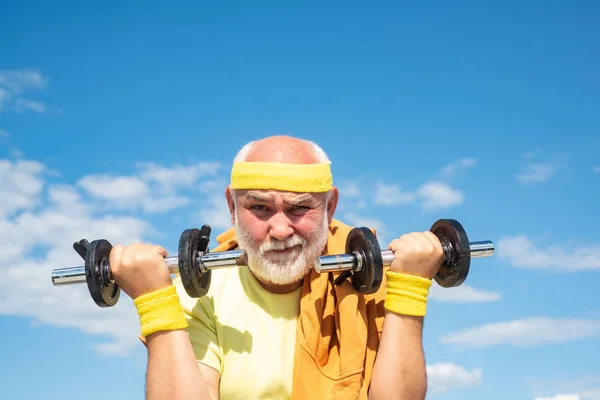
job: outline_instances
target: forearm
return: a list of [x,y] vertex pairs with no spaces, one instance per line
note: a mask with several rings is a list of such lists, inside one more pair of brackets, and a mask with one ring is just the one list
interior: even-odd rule
[[208,386],[197,363],[196,358],[187,334],[184,330],[158,332],[149,336],[146,340],[148,352],[148,361],[146,381],[146,400],[176,400],[183,399],[214,400],[218,398],[215,394],[211,394]]
[[369,400],[376,400],[385,399],[420,400],[425,399],[427,384],[426,368],[422,343],[423,323],[423,317],[417,317],[397,314],[387,311],[384,321],[384,327],[374,368],[370,387]]
[[386,314],[384,318],[383,329],[372,376],[370,390],[370,400],[388,399],[409,400],[425,400],[427,385],[427,374],[422,341],[423,335],[423,323],[427,307],[428,292],[432,282],[426,278],[410,274],[389,271],[385,274],[387,278],[385,304]]
[[198,363],[187,332],[188,323],[186,319],[175,288],[172,284],[161,289],[137,297],[134,301],[140,316],[141,332],[145,338],[148,352],[148,360],[146,382],[146,400],[213,400],[218,399],[218,394],[209,392],[209,382],[203,375]]

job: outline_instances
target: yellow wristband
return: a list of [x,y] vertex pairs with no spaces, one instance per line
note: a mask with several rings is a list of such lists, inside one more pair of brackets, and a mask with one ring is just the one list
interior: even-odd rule
[[146,337],[155,332],[182,329],[187,328],[187,321],[183,312],[183,309],[179,301],[175,286],[171,285],[167,287],[138,297],[133,301],[140,316],[141,328],[141,334]]
[[414,316],[425,316],[427,309],[427,302],[429,290],[432,284],[432,280],[417,276],[388,271],[386,272],[387,284],[385,302],[385,308],[389,311],[400,314]]

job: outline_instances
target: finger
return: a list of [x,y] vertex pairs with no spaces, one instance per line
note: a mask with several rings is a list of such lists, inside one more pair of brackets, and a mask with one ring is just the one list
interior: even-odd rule
[[389,250],[396,251],[400,245],[401,242],[399,238],[395,238],[397,239],[394,239],[388,244],[387,249]]
[[166,255],[166,251],[163,247],[159,245],[149,244],[142,244],[136,249],[135,254],[139,257],[154,257],[155,255],[159,255],[164,258]]
[[138,242],[134,242],[134,243],[129,244],[131,245],[124,246],[124,255],[128,255],[133,254],[138,251],[141,246],[142,248],[142,243]]
[[396,251],[399,249],[410,245],[412,241],[410,239],[408,234],[404,234],[400,236],[400,237],[393,240],[392,241],[388,247],[388,249],[393,250],[391,251]]
[[137,248],[136,253],[136,254],[146,256],[153,256],[157,254],[164,258],[166,258],[168,255],[167,251],[161,246],[160,245],[148,244],[142,244],[141,246]]
[[128,264],[131,260],[135,259],[136,254],[142,246],[142,243],[138,242],[134,242],[134,243],[124,247],[123,253],[121,257],[121,263],[124,264]]
[[112,274],[113,272],[118,270],[120,265],[124,250],[124,247],[121,245],[116,245],[112,247],[109,257],[109,263],[111,271]]
[[443,248],[440,240],[435,234],[430,231],[425,231],[424,233],[424,237],[425,237],[433,244],[435,251],[437,257],[442,258],[443,258],[444,254]]
[[423,232],[413,232],[415,233],[411,233],[411,237],[415,239],[418,243],[418,250],[426,252],[435,252],[436,248],[436,247],[427,236],[428,235],[423,234]]
[[427,249],[431,246],[430,245],[429,241],[423,238],[423,235],[419,232],[412,232],[407,235],[407,243],[410,243],[413,248],[418,251],[422,251]]
[[165,258],[168,257],[168,253],[166,249],[159,245],[154,245],[152,248],[152,250],[158,253]]
[[429,231],[424,231],[423,233],[424,235],[423,236],[433,244],[436,248],[441,247],[441,242],[440,240],[433,232]]

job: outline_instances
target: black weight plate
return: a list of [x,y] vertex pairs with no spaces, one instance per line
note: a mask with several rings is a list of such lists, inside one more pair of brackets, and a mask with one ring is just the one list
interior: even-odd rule
[[188,295],[193,298],[198,298],[206,295],[210,286],[211,278],[211,272],[210,270],[203,274],[197,262],[197,258],[199,254],[208,252],[208,246],[210,231],[210,227],[204,225],[201,230],[195,228],[184,230],[180,237],[178,252],[179,273],[181,277],[182,283]]
[[85,272],[87,285],[92,298],[99,307],[112,307],[118,302],[121,290],[117,284],[108,280],[107,267],[112,246],[106,239],[96,240],[91,242],[85,255]]
[[365,227],[358,227],[351,230],[347,238],[346,245],[346,253],[349,254],[357,250],[362,251],[365,257],[361,270],[357,272],[352,272],[351,281],[354,288],[358,293],[370,294],[377,291],[381,285],[383,274],[383,261],[379,244],[373,232],[369,229]]
[[434,279],[441,286],[445,288],[460,286],[465,280],[469,273],[471,257],[469,240],[463,227],[458,221],[451,219],[440,219],[434,223],[430,230],[439,238],[442,243],[449,243],[452,251],[444,256],[445,258],[439,270]]

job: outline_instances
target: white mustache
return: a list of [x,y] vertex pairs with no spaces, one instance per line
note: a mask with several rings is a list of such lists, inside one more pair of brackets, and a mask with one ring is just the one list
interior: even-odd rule
[[278,241],[280,240],[266,242],[261,245],[260,250],[261,253],[274,250],[284,250],[296,246],[300,246],[304,247],[306,243],[304,239],[299,236],[295,236],[287,238],[283,241]]

